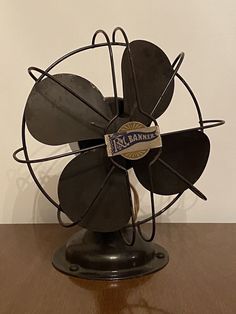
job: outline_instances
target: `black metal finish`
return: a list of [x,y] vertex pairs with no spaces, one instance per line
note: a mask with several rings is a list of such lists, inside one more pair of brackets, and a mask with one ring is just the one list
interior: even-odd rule
[[[154,112],[153,109],[170,79],[173,73],[173,69],[165,53],[157,46],[149,42],[141,40],[137,40],[130,43],[130,49],[134,63],[135,73],[137,80],[137,84],[140,100],[140,105],[147,113],[152,114],[154,118],[159,117],[167,109],[172,97],[174,89],[174,81],[172,80],[164,96]],[[134,88],[132,71],[129,59],[128,51],[127,47],[123,54],[122,63],[122,71],[125,111],[129,116],[131,121],[139,121],[145,124],[149,124],[150,120],[143,116],[137,107],[137,103]]]
[[[93,138],[103,138],[103,134],[102,129],[91,127],[90,121],[100,124],[106,122],[105,118],[111,119],[111,112],[109,107],[105,105],[102,95],[95,86],[85,79],[76,75],[68,74],[58,74],[35,83],[27,101],[25,112],[27,126],[31,134],[40,142],[51,145],[58,145]],[[52,81],[53,77],[56,81]],[[58,82],[64,85],[59,85]],[[88,103],[93,105],[88,105]],[[99,112],[101,113],[99,117]]]
[[[88,229],[87,233],[77,235],[68,242],[67,248],[60,249],[54,256],[54,267],[68,274],[80,277],[94,279],[119,279],[135,277],[155,271],[165,266],[168,261],[168,256],[164,249],[148,242],[152,241],[156,232],[156,218],[173,205],[187,188],[191,190],[202,199],[206,199],[205,195],[194,186],[204,169],[208,159],[210,147],[208,137],[202,132],[206,129],[224,124],[224,120],[203,120],[199,104],[191,88],[178,72],[184,58],[184,53],[179,54],[172,65],[163,51],[152,43],[142,40],[137,40],[130,43],[126,34],[122,28],[116,27],[112,34],[112,42],[103,30],[96,31],[92,39],[92,44],[72,51],[57,60],[45,70],[34,67],[29,68],[29,74],[36,82],[29,96],[22,121],[22,148],[17,149],[12,156],[20,163],[26,163],[33,179],[42,193],[58,210],[58,222],[65,227],[70,227],[78,224]],[[135,120],[148,125],[157,123],[156,119],[167,110],[173,94],[175,76],[181,81],[190,94],[194,103],[200,126],[162,134],[163,148],[150,151],[148,155],[139,161],[130,161],[120,157],[108,158],[105,151],[104,134],[116,132],[126,121]],[[97,88],[84,78],[71,74],[61,74],[51,75],[49,71],[71,56],[87,50],[102,47],[108,48],[110,60],[113,91],[113,97],[104,98]],[[35,174],[31,164],[43,162],[78,154],[65,168],[61,175],[58,188],[60,205],[45,191]],[[128,171],[133,166],[139,180],[150,192],[150,216],[135,222]],[[74,142],[79,142],[79,150],[43,158],[29,159],[25,133],[26,124],[31,134],[40,142],[51,145],[58,145]],[[115,46],[125,46],[122,62],[122,71],[124,99],[118,97],[113,52]],[[157,212],[155,208],[154,193],[165,195],[178,194],[166,206]],[[148,221],[152,222],[151,234],[147,237],[141,230],[141,226]],[[70,225],[62,222],[61,215],[62,211],[73,221]],[[123,35],[124,43],[115,41],[118,31]],[[106,43],[96,43],[98,35],[104,36]],[[24,154],[24,159],[17,157],[22,150]],[[39,79],[32,72],[40,73]],[[135,265],[131,263],[134,255]],[[158,258],[151,258],[155,253]]]
[[92,231],[109,232],[120,229],[127,224],[131,216],[130,209],[131,205],[129,187],[126,181],[126,177],[123,171],[113,165],[108,157],[104,148],[101,148],[94,151],[79,155],[69,162],[63,171],[60,177],[58,187],[58,195],[62,211],[74,222],[78,222],[79,225]]
[[[109,124],[108,129],[106,132],[109,133],[114,133],[118,131],[121,126],[129,121],[129,117],[128,115],[124,113],[124,102],[123,98],[118,97],[118,108],[117,110],[117,105],[114,97],[107,97],[106,99],[105,97],[105,102],[110,108],[115,119],[113,119],[112,123]],[[104,128],[104,134],[106,129],[107,128]],[[119,113],[117,116],[117,112]]]
[[[194,130],[195,131],[187,131],[175,134],[168,134],[162,137],[163,146],[160,158],[153,164],[151,170],[153,174],[154,193],[165,195],[169,195],[181,193],[188,188],[192,188],[189,184],[194,184],[199,178],[204,170],[209,156],[210,148],[210,143],[208,137],[203,132]],[[150,181],[148,173],[146,171],[146,165],[152,158],[155,153],[153,149],[147,156],[135,162],[134,169],[137,177],[143,186],[149,190],[150,190]],[[193,192],[197,194],[199,197],[204,198],[199,192],[194,190]],[[175,170],[170,170],[170,167]],[[180,178],[180,175],[185,178]]]
[[147,243],[137,236],[134,246],[127,246],[124,242],[119,232],[109,233],[95,233],[83,230],[81,230],[69,240],[65,246],[56,251],[53,258],[53,264],[55,268],[64,273],[69,275],[87,279],[108,280],[126,279],[146,275],[157,271],[163,268],[167,264],[169,259],[167,251],[159,245],[152,243]]
[[[157,122],[153,116],[149,112],[143,108],[139,91],[138,84],[138,78],[136,74],[137,68],[135,68],[135,62],[129,41],[127,36],[123,29],[118,27],[119,28],[115,28],[112,35],[113,40],[114,42],[117,32],[121,32],[124,38],[126,44],[127,60],[128,61],[127,66],[130,67],[130,74],[132,78],[132,85],[130,86],[134,92],[134,99],[136,102],[135,108],[139,114],[139,118],[146,119],[150,125],[152,121],[157,127]],[[147,241],[151,241],[154,237],[156,231],[155,216],[155,208],[153,192],[152,185],[151,186],[150,194],[151,200],[151,208],[152,216],[151,214],[152,227],[152,231],[151,235],[148,239],[143,236],[140,226],[138,226],[138,230],[140,235],[143,239]],[[133,231],[132,236],[132,240],[128,243],[124,236],[123,237],[126,244],[131,245],[135,244],[136,232],[135,220],[133,210],[133,205],[131,211],[132,217],[132,229]],[[124,170],[126,174],[127,180],[129,182],[128,174],[127,170],[114,161],[112,157],[112,162],[117,166]],[[117,114],[112,122],[118,120],[119,115],[117,110]],[[158,157],[158,153],[154,158],[154,161]],[[169,79],[169,81],[167,85],[171,84]],[[174,80],[172,76],[171,81]],[[164,93],[167,92],[165,88]],[[121,232],[122,236],[124,234]],[[124,93],[125,96],[125,90]],[[131,115],[131,113],[128,114]]]

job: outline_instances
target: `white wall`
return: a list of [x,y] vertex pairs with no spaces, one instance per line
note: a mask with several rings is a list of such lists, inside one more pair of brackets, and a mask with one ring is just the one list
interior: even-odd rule
[[[31,64],[45,69],[52,61],[68,51],[90,43],[94,31],[102,27],[110,34],[114,26],[123,26],[131,39],[147,39],[162,47],[172,61],[181,50],[187,54],[180,71],[193,88],[200,101],[205,119],[224,118],[228,123],[221,128],[211,129],[207,133],[211,139],[212,146],[210,159],[206,170],[197,185],[208,197],[207,203],[198,199],[188,190],[179,202],[160,220],[175,222],[236,222],[235,197],[236,168],[235,164],[236,150],[234,137],[236,133],[235,85],[236,13],[236,0],[218,1],[214,0],[184,1],[137,0],[133,1],[121,0],[80,1],[44,0],[40,1],[24,0],[20,1],[0,0],[0,35],[1,41],[0,76],[1,118],[0,126],[1,148],[0,184],[1,188],[0,201],[0,223],[50,222],[56,221],[55,210],[38,191],[29,174],[26,166],[16,163],[11,156],[13,151],[21,145],[20,132],[21,119],[24,106],[33,83],[26,70]],[[105,95],[111,95],[111,83],[106,49],[99,52],[92,52],[74,57],[58,68],[58,72],[65,71],[83,75],[93,81]],[[196,125],[197,119],[190,98],[182,87],[177,82],[175,96],[170,108],[159,121],[162,131],[170,130]],[[56,198],[56,186],[58,174],[69,159],[37,165],[36,170],[50,194]],[[47,148],[30,138],[31,156],[38,157],[61,151],[59,147]],[[140,188],[142,213],[148,210],[148,193]],[[159,206],[167,201],[163,198],[157,198]],[[117,49],[116,57],[120,56],[121,50]]]

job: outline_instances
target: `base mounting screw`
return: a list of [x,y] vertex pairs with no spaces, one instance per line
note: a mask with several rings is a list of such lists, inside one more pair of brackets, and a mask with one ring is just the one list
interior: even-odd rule
[[157,258],[161,259],[165,257],[165,254],[161,252],[157,252],[156,255]]
[[74,264],[72,264],[69,266],[69,270],[72,271],[77,271],[79,269],[78,265]]

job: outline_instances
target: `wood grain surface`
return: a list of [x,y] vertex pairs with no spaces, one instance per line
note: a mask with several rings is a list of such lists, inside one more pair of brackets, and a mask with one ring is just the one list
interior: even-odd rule
[[159,224],[156,240],[167,249],[170,255],[170,262],[164,269],[157,273],[137,279],[112,282],[90,281],[69,277],[55,270],[51,264],[51,259],[54,251],[65,242],[77,229],[64,229],[60,226],[47,224],[48,225],[0,225],[0,314],[42,314],[46,313],[67,314],[75,313],[80,314],[112,314],[121,313],[150,314],[154,313],[171,314],[219,314],[236,314],[236,224]]

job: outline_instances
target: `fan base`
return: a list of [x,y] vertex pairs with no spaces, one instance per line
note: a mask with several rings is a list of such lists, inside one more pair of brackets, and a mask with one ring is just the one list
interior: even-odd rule
[[53,257],[53,266],[58,270],[66,274],[77,277],[96,280],[118,280],[143,276],[158,271],[168,264],[169,258],[167,251],[161,246],[151,242],[146,242],[141,239],[137,232],[135,244],[132,247],[125,244],[119,232],[104,233],[92,232],[82,229],[71,237],[68,241],[66,245],[56,251]]

